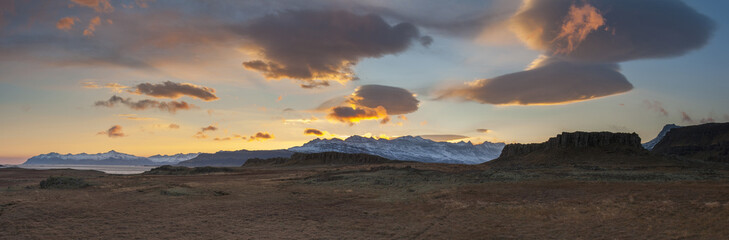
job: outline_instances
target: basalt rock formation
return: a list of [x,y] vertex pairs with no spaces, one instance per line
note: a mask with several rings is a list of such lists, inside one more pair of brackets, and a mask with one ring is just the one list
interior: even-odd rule
[[335,152],[324,152],[320,153],[295,153],[289,158],[276,158],[264,159],[256,158],[250,159],[243,165],[244,167],[261,166],[294,166],[317,165],[348,165],[371,164],[377,164],[401,162],[373,155],[365,154],[355,154]]
[[510,144],[505,147],[499,158],[484,164],[490,166],[535,167],[565,166],[580,165],[600,166],[645,164],[649,162],[655,163],[662,161],[651,155],[642,147],[640,137],[635,133],[588,132],[577,132],[569,133],[565,132],[554,137],[543,143],[525,144]]
[[729,163],[729,123],[709,123],[701,125],[690,126],[674,129],[667,133],[665,137],[653,148],[652,152],[656,153],[681,157],[685,158],[703,160],[708,161]]

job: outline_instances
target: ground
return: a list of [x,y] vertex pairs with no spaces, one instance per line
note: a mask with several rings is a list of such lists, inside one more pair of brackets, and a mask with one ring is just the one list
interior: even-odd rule
[[[647,174],[625,178],[585,178],[586,174],[565,173],[553,169],[551,177],[534,177],[535,172],[513,171],[495,171],[478,167],[405,163],[380,165],[267,168],[238,168],[231,172],[211,173],[191,175],[109,175],[93,171],[0,169],[0,239],[722,239],[729,235],[729,181],[715,173],[693,173],[662,178]],[[50,176],[81,177],[92,186],[76,189],[40,189],[39,182]]]

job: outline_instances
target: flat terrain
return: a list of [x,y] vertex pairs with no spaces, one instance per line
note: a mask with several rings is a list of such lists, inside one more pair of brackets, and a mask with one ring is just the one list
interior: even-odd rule
[[[729,233],[729,183],[724,172],[689,170],[664,170],[660,172],[583,170],[563,169],[498,171],[476,166],[457,166],[430,164],[403,163],[379,165],[266,168],[236,168],[229,172],[188,175],[109,175],[93,171],[0,169],[0,239],[726,239]],[[65,176],[84,178],[91,186],[78,189],[40,189],[39,182],[50,176]]]

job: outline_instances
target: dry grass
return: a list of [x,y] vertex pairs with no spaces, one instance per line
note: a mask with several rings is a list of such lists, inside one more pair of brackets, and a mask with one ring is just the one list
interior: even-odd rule
[[[488,175],[494,178],[477,178],[485,175],[483,169],[465,172],[457,167],[424,164],[409,169],[401,166],[371,170],[374,166],[327,168],[278,168],[238,169],[234,172],[210,175],[153,175],[117,176],[97,175],[87,172],[64,172],[65,176],[82,177],[95,184],[88,188],[67,190],[41,189],[33,186],[50,175],[61,175],[54,171],[16,170],[12,173],[0,169],[0,239],[249,239],[383,239],[672,239],[722,239],[729,234],[729,181],[718,179],[681,181],[608,181],[552,178],[563,172],[556,171],[546,178],[533,177],[534,172],[504,172]],[[25,176],[21,182],[12,179],[17,176]]]

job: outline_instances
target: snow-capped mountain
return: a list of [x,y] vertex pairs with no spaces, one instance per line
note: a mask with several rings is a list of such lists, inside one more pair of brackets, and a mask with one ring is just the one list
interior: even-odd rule
[[113,150],[105,153],[89,154],[85,153],[77,154],[61,154],[53,152],[32,157],[22,164],[65,164],[88,165],[159,165],[174,164],[197,157],[199,153],[180,154],[172,155],[155,155],[148,158],[117,152]]
[[151,165],[155,163],[146,158],[118,152],[113,150],[105,153],[91,154],[84,153],[78,154],[65,154],[65,155],[53,152],[51,153],[38,155],[27,160],[24,164],[79,164],[102,165]]
[[419,137],[407,136],[397,138],[392,140],[368,138],[357,136],[353,136],[344,140],[338,139],[315,139],[307,143],[302,146],[289,148],[289,151],[305,153],[330,152],[357,153],[364,153],[383,157],[394,160],[447,163],[472,164],[479,164],[497,158],[500,154],[505,145],[504,143],[496,143],[486,142],[475,145],[469,142],[460,142],[456,143],[442,142],[437,142]]
[[190,153],[186,154],[180,153],[179,154],[171,155],[156,155],[148,157],[147,158],[152,161],[154,162],[163,163],[177,163],[188,160],[192,159],[198,156],[201,153]]
[[652,150],[655,146],[657,144],[663,139],[670,130],[675,128],[679,128],[682,126],[678,126],[674,124],[668,124],[663,127],[663,128],[655,138],[648,142],[642,144],[643,147],[648,150]]

